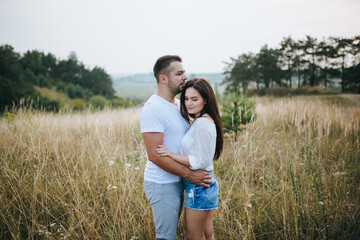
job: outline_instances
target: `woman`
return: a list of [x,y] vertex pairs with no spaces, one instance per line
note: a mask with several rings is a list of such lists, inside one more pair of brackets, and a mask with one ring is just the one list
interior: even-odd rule
[[186,193],[185,198],[185,213],[186,235],[187,239],[214,239],[213,226],[213,209],[218,208],[218,183],[216,178],[212,172],[213,168],[213,159],[218,159],[222,151],[223,143],[223,136],[221,119],[215,95],[211,86],[208,81],[202,78],[193,78],[186,83],[182,91],[180,99],[181,103],[181,115],[192,125],[183,138],[181,145],[181,155],[170,152],[160,144],[156,152],[162,156],[171,158],[187,166],[192,169],[201,169],[209,172],[212,178],[210,179],[213,183],[207,188],[194,184],[188,180],[184,179]]

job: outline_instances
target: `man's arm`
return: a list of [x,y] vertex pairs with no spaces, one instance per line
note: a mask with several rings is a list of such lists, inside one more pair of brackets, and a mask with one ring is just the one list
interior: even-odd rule
[[196,170],[194,171],[178,163],[172,159],[168,157],[162,157],[155,151],[158,145],[163,145],[163,133],[157,132],[149,132],[147,133],[142,133],[142,135],[145,145],[149,160],[159,167],[168,172],[173,174],[187,179],[197,185],[201,185],[205,187],[210,187],[205,183],[211,183],[213,182],[207,179],[211,178],[210,174],[201,170]]

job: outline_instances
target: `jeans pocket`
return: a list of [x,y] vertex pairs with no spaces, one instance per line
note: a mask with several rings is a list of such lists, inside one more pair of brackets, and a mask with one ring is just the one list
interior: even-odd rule
[[218,184],[219,183],[215,182],[214,183],[210,185],[210,187],[206,189],[206,199],[207,205],[213,207],[217,206],[218,200]]

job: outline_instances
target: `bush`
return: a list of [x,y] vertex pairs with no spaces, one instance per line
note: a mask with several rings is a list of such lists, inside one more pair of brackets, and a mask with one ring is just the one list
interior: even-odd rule
[[38,84],[40,87],[44,87],[51,88],[51,83],[48,78],[47,79],[44,75],[40,74],[38,76]]
[[61,81],[60,81],[56,83],[56,90],[61,92],[65,92],[66,88],[65,90],[65,83]]
[[261,88],[258,92],[258,95],[261,96],[265,96],[266,94],[266,89],[265,88]]
[[73,109],[76,110],[82,110],[86,108],[86,101],[82,99],[74,99],[73,102]]
[[47,98],[43,97],[40,97],[39,100],[39,108],[43,108],[48,111],[53,111],[57,112],[59,110],[60,102],[56,100],[51,100]]
[[99,109],[103,109],[105,106],[107,102],[106,98],[100,95],[96,95],[92,97],[91,97],[89,101],[90,105],[94,107],[95,108]]
[[112,107],[116,107],[115,108],[120,107],[127,108],[125,107],[130,107],[131,105],[131,103],[129,101],[125,100],[122,98],[117,97],[115,98],[111,101],[111,103]]
[[266,88],[261,88],[260,90],[254,89],[250,89],[248,92],[248,96],[256,96],[254,95],[262,96],[283,97],[289,96],[304,95],[321,95],[334,94],[338,93],[332,90],[317,86],[313,87],[309,86],[303,86],[299,88],[278,87],[265,89]]
[[84,98],[85,94],[83,88],[79,85],[75,85],[70,83],[70,84],[67,85],[66,90],[68,96],[73,99],[76,98]]
[[245,125],[256,120],[257,116],[255,111],[255,107],[256,103],[248,99],[246,95],[241,94],[239,95],[232,94],[223,100],[221,105],[222,113],[222,120],[224,132],[235,132],[235,137],[237,134],[237,132],[241,131],[245,128],[241,128],[241,125]]

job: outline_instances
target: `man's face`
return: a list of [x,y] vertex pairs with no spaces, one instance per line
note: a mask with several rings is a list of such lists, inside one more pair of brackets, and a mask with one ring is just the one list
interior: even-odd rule
[[183,67],[181,62],[176,62],[171,62],[169,66],[169,73],[167,74],[168,80],[168,86],[171,92],[175,95],[176,95],[179,93],[180,93],[184,86],[185,82],[187,78],[185,74],[185,71]]

